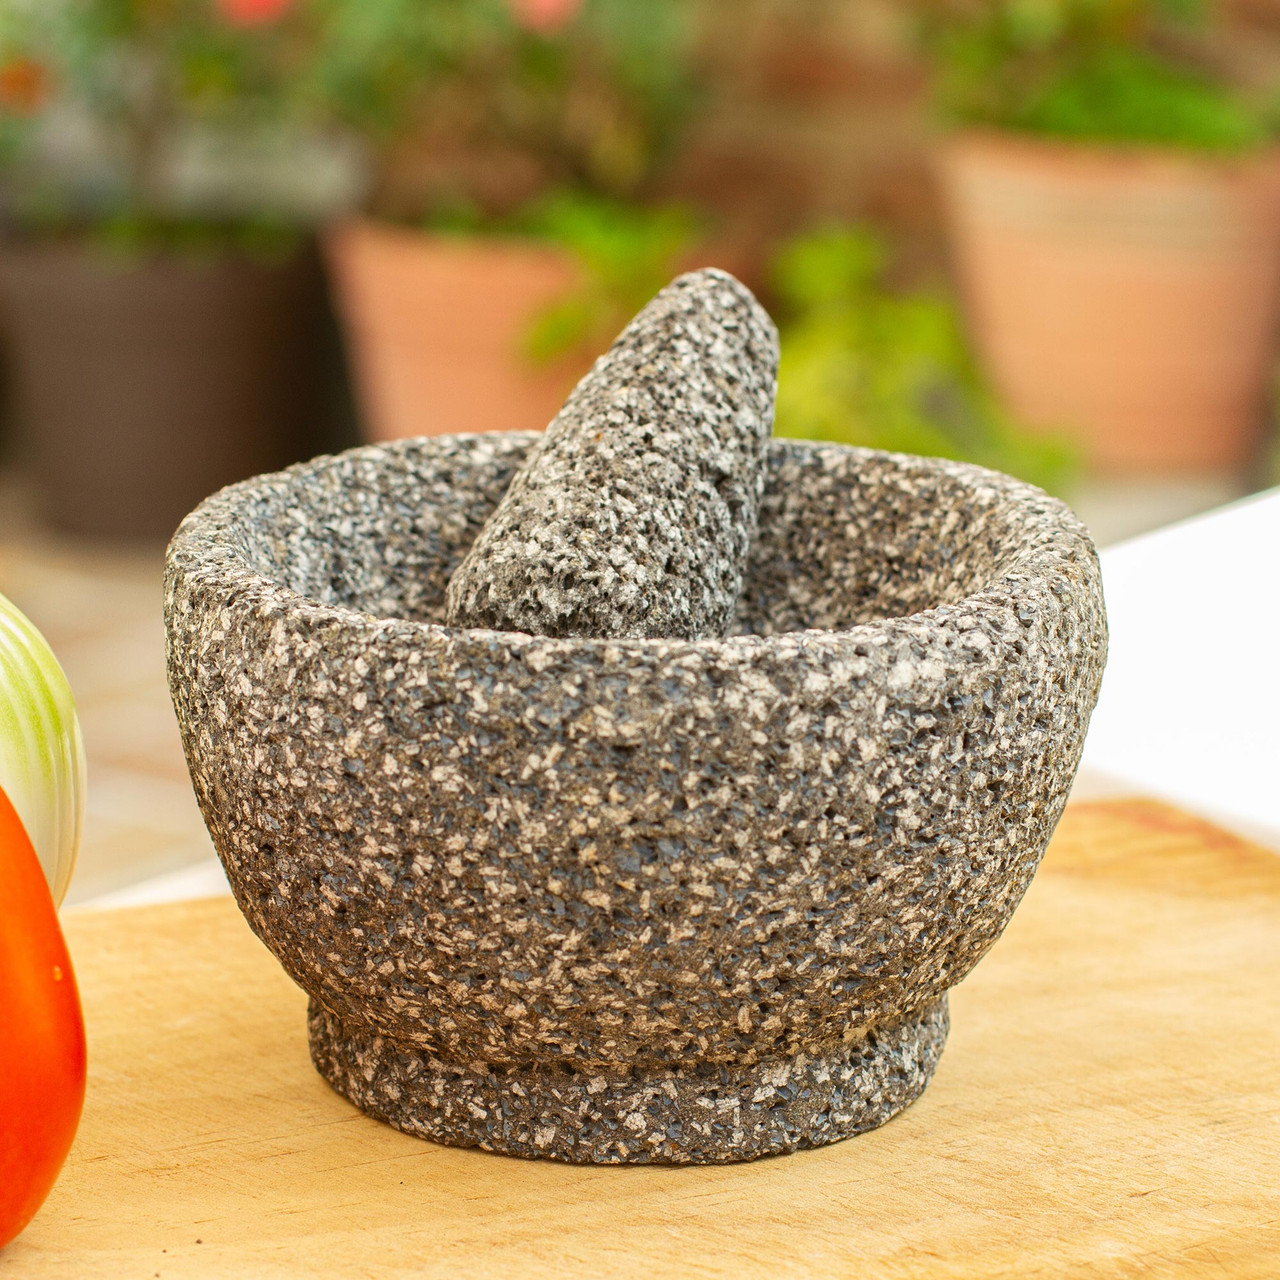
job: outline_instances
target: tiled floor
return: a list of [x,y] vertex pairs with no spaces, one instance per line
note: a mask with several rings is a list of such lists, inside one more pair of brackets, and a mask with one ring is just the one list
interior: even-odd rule
[[[79,865],[68,898],[69,905],[97,899],[149,878],[176,873],[175,881],[195,892],[209,883],[208,871],[182,872],[212,858],[212,849],[194,801],[165,684],[161,599],[162,547],[125,549],[69,540],[44,532],[32,513],[29,494],[18,478],[0,475],[0,590],[29,615],[59,655],[78,701],[89,762],[87,818]],[[1181,484],[1097,484],[1081,494],[1076,505],[1102,544],[1230,500],[1236,494],[1231,482],[1210,477]]]

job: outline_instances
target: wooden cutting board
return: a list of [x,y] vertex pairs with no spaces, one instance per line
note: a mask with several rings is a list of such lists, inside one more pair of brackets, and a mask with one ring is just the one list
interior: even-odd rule
[[80,1134],[63,1177],[35,1222],[0,1258],[5,1280],[215,1277],[719,1277],[1258,1277],[1280,1277],[1280,858],[1152,802],[1074,805],[1008,933],[952,998],[953,1033],[934,1081],[920,1101],[883,1129],[822,1150],[718,1169],[579,1168],[430,1146],[365,1118],[328,1089],[310,1068],[304,1036],[304,1000],[226,900],[66,917],[90,1028],[90,1090]]

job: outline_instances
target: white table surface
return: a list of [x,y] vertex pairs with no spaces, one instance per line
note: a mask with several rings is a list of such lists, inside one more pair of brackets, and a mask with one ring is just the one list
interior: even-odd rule
[[1124,789],[1162,798],[1280,850],[1280,489],[1275,489],[1109,548],[1101,554],[1111,639],[1101,698],[1086,742],[1083,770]]

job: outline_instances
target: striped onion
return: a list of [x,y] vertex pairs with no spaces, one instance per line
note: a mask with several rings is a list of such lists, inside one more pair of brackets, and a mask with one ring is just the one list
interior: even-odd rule
[[27,830],[57,904],[65,897],[75,863],[83,820],[85,785],[85,759],[80,728],[71,691],[64,674],[41,634],[12,603],[0,594],[0,782]]

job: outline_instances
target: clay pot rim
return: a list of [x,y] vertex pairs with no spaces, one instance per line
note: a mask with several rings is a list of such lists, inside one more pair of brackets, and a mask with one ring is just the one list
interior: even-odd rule
[[995,126],[965,125],[939,134],[934,145],[935,159],[942,164],[958,152],[981,152],[1028,165],[1050,163],[1056,168],[1071,168],[1096,172],[1109,170],[1128,175],[1136,173],[1239,176],[1280,171],[1280,138],[1240,151],[1219,151],[1137,142],[1083,140]]
[[564,246],[532,233],[525,235],[513,230],[456,229],[416,224],[356,213],[324,224],[319,233],[319,241],[328,255],[339,253],[344,245],[357,239],[391,241],[408,246],[424,244],[440,247],[456,247],[466,250],[485,249],[501,253],[538,257],[574,266],[573,256]]
[[[365,631],[371,645],[467,645],[481,651],[504,647],[511,656],[544,660],[548,665],[580,653],[623,664],[696,659],[705,664],[740,664],[802,646],[812,661],[819,646],[828,648],[831,660],[851,657],[856,646],[889,642],[906,625],[934,631],[968,630],[976,617],[1002,615],[1006,623],[1017,623],[1020,606],[1050,592],[1049,579],[1074,573],[1080,550],[1092,547],[1083,524],[1065,504],[1032,485],[975,464],[810,440],[772,437],[774,449],[812,450],[890,460],[898,469],[922,471],[997,493],[1008,513],[1025,512],[1026,519],[1010,519],[1010,526],[1040,533],[1041,538],[1009,548],[985,585],[954,600],[908,614],[887,615],[843,629],[809,628],[762,636],[751,634],[693,640],[662,638],[563,638],[481,628],[459,628],[440,623],[379,615],[349,606],[320,601],[264,574],[233,539],[217,536],[217,563],[211,557],[212,527],[233,531],[245,522],[244,504],[270,485],[285,483],[345,459],[404,452],[440,441],[499,437],[513,443],[538,439],[536,431],[409,438],[363,446],[335,455],[325,455],[227,487],[204,501],[179,526],[166,552],[167,577],[218,574],[226,600],[303,625],[314,633],[335,625],[352,632]],[[1054,515],[1054,537],[1046,542],[1043,536],[1045,515]]]

